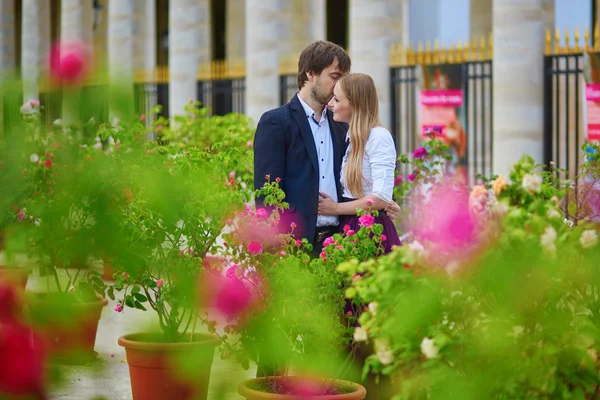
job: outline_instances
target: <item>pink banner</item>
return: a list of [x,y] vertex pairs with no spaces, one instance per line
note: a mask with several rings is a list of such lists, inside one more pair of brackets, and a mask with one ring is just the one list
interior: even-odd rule
[[588,141],[600,141],[600,84],[586,84],[587,122],[587,137]]
[[462,90],[458,89],[452,90],[425,90],[421,91],[421,104],[425,106],[439,106],[458,107],[462,106],[463,102],[463,94]]

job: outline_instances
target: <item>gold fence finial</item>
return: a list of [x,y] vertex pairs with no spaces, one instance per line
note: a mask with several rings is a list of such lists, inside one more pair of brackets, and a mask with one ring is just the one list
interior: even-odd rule
[[593,47],[596,51],[600,50],[600,29],[598,24],[597,22],[594,28],[594,34]]
[[407,62],[412,65],[417,63],[416,51],[415,48],[414,44],[411,43],[409,50],[409,58],[408,58]]
[[457,42],[456,49],[456,58],[455,56],[456,62],[460,63],[463,62],[463,52],[462,43],[459,39]]
[[574,48],[575,52],[579,52],[581,50],[579,44],[580,38],[579,29],[577,25],[575,26],[574,39]]
[[432,52],[431,41],[427,39],[426,44],[425,58],[424,60],[425,64],[431,64],[432,62]]
[[475,61],[477,60],[478,52],[478,42],[476,37],[474,36],[473,35],[472,42],[472,60]]
[[468,38],[465,42],[463,54],[463,60],[467,62],[471,60],[470,55],[470,44]]
[[569,33],[568,29],[569,28],[565,29],[565,43],[564,50],[566,54],[568,54],[572,51],[569,50],[571,50],[569,42]]
[[418,64],[422,64],[424,61],[424,50],[423,43],[421,40],[418,44],[417,55],[416,60]]
[[586,25],[584,33],[584,51],[587,52],[589,51],[590,47],[589,42],[590,38],[590,34],[589,27],[590,26]]
[[551,40],[552,42],[551,36],[551,32],[549,28],[547,28],[546,31],[546,35],[545,40],[546,44],[545,49],[545,53],[546,55],[550,55],[551,53]]
[[433,49],[433,53],[432,62],[435,64],[439,64],[440,62],[440,51],[439,40],[437,37],[434,41]]
[[486,41],[484,36],[481,36],[480,39],[480,49],[479,60],[481,61],[485,60],[486,56]]
[[559,54],[560,52],[560,29],[557,27],[555,31],[555,41],[554,46],[555,44],[555,48],[554,50],[555,54]]
[[491,31],[488,36],[488,59],[491,60],[493,59],[493,34]]

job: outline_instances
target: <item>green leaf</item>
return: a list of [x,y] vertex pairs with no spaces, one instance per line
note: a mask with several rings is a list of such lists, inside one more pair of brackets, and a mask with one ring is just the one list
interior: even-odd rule
[[134,296],[136,300],[142,303],[147,302],[148,300],[146,296],[140,293],[135,293]]

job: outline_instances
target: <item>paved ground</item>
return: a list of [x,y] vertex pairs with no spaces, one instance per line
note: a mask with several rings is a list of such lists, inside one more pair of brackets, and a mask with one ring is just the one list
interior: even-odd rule
[[[121,335],[134,332],[138,332],[148,326],[153,324],[154,313],[130,309],[126,309],[124,313],[118,313],[113,310],[115,303],[109,300],[109,304],[104,309],[99,324],[96,340],[95,350],[99,355],[99,360],[91,365],[85,366],[63,366],[59,367],[65,379],[62,385],[53,389],[50,399],[63,400],[87,400],[101,398],[110,400],[123,399],[132,399],[129,376],[128,366],[125,360],[125,350],[117,344],[117,340]],[[255,367],[245,372],[236,364],[230,360],[223,361],[216,357],[212,368],[208,399],[213,400],[242,399],[237,393],[237,384],[241,381],[255,376]],[[27,288],[32,291],[41,284],[31,275]]]

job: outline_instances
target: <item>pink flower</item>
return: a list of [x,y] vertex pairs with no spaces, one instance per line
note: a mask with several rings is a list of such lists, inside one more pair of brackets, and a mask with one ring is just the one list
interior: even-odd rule
[[322,251],[320,254],[320,256],[322,259],[326,259],[326,255],[327,256],[325,252],[326,251]]
[[384,241],[388,240],[387,239],[386,235],[382,234],[381,236],[381,240]]
[[162,131],[163,130],[163,126],[164,125],[161,124],[157,125],[156,130],[158,132]]
[[253,146],[253,142],[252,141],[248,141],[247,143],[247,147],[252,147]]
[[350,226],[347,224],[345,224],[343,230],[344,232],[348,232],[350,230]]
[[413,153],[413,157],[416,159],[419,159],[424,157],[428,154],[426,149],[424,147],[420,147],[416,149],[415,149]]
[[280,255],[284,256],[288,254],[287,253],[285,250],[282,250],[280,253]]
[[411,182],[415,181],[416,177],[417,177],[416,174],[412,173],[407,176],[407,179],[410,183]]
[[350,229],[351,230],[346,231],[346,236],[349,237],[355,235],[355,231]]
[[164,280],[160,279],[156,281],[156,286],[158,287],[162,287],[164,282],[162,281]]
[[266,180],[270,180],[270,175],[268,174],[266,174],[265,177]]
[[375,202],[371,199],[367,199],[366,201],[366,205],[368,206],[372,206],[374,203]]
[[263,219],[268,217],[268,213],[266,209],[262,208],[260,208],[256,210],[256,217],[260,219]]
[[323,243],[323,246],[326,247],[335,243],[335,241],[333,237],[329,237],[325,239]]
[[361,275],[357,274],[354,274],[352,278],[353,282],[355,282],[359,280],[361,280],[362,276],[361,278]]
[[121,312],[123,311],[123,306],[121,305],[123,304],[117,303],[114,308],[115,311],[120,313]]
[[143,113],[140,117],[140,121],[144,122],[146,119],[146,117]]
[[248,252],[253,255],[259,254],[263,252],[263,248],[261,244],[253,241],[248,244]]
[[298,247],[302,245],[302,241],[300,240],[296,240],[295,244],[297,245],[295,246],[299,246]]
[[403,181],[403,177],[402,175],[398,175],[395,179],[394,181],[394,185],[396,186],[401,185]]
[[335,247],[337,248],[336,249],[340,250],[344,250],[344,246],[339,245]]
[[231,179],[235,179],[236,176],[235,171],[231,171],[229,174],[229,178]]
[[250,304],[252,296],[250,290],[238,279],[225,279],[218,291],[215,300],[215,308],[228,317],[235,317],[242,313]]
[[281,181],[281,178],[278,177],[274,180],[278,183]]
[[231,224],[232,226],[232,222],[233,223],[231,219],[229,219],[226,221],[226,225],[230,226]]
[[290,225],[291,228],[294,229],[297,227],[296,223],[294,222],[293,221]]
[[59,43],[53,46],[50,53],[50,74],[56,81],[67,84],[76,84],[80,82],[86,73],[90,63],[89,56],[86,46],[83,42],[74,42],[70,43]]
[[25,218],[25,215],[21,209],[18,213],[17,218],[16,220],[20,222],[21,221]]
[[52,167],[52,161],[49,159],[47,159],[44,164],[46,168],[48,168]]
[[31,99],[33,100],[29,100],[29,104],[33,107],[37,107],[40,106],[40,102],[39,100]]
[[236,271],[238,267],[238,265],[237,264],[233,264],[230,268],[228,268],[226,272],[226,276],[229,278],[235,278],[236,276]]
[[359,224],[362,226],[366,227],[370,227],[374,224],[375,220],[373,216],[369,214],[367,214],[359,218]]
[[352,316],[353,315],[352,311],[348,311],[347,314],[347,316]]
[[124,278],[122,279],[127,279],[131,276],[127,273],[125,272],[123,272],[121,276]]

